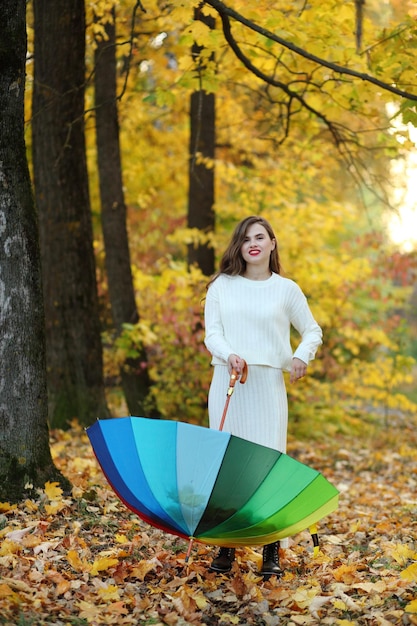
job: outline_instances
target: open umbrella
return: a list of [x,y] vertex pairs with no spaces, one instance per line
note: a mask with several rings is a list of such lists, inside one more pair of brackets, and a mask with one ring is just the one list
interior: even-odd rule
[[213,545],[231,547],[268,544],[306,529],[337,508],[338,491],[321,473],[276,450],[256,444],[224,432],[180,422],[138,417],[126,417],[100,420],[86,430],[97,458],[108,481],[121,500],[141,518],[152,525],[175,535]]

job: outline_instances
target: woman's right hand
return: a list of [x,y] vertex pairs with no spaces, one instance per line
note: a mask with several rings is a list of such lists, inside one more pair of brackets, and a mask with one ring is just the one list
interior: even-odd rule
[[234,369],[236,371],[238,375],[241,375],[243,371],[245,363],[245,361],[235,354],[230,354],[228,358],[228,371],[230,375]]

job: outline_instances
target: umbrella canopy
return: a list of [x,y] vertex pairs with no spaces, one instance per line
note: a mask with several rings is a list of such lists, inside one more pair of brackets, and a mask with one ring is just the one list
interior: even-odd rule
[[306,529],[337,508],[339,492],[319,472],[276,450],[256,444],[224,432],[180,422],[137,417],[127,417],[100,420],[86,430],[97,458],[108,481],[120,499],[143,520],[169,533],[208,544],[232,547],[268,544]]

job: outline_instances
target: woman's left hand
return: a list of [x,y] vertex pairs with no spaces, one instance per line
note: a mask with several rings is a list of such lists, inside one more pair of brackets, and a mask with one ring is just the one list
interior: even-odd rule
[[306,375],[307,368],[307,364],[301,360],[295,357],[292,361],[292,365],[290,373],[290,382],[293,383]]

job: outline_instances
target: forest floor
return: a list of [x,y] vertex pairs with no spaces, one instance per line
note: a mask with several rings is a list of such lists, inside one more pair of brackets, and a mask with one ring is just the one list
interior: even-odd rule
[[376,426],[372,435],[364,437],[337,435],[330,441],[290,441],[288,453],[323,473],[340,491],[340,508],[319,523],[320,551],[314,556],[310,534],[306,531],[290,539],[290,548],[281,553],[282,577],[264,581],[257,574],[261,556],[261,548],[238,549],[232,571],[226,575],[217,575],[207,570],[216,549],[195,543],[189,562],[184,562],[188,542],[150,527],[126,509],[106,483],[99,468],[84,430],[74,423],[70,431],[51,433],[51,447],[55,463],[73,484],[72,496],[65,497],[57,484],[47,484],[37,497],[15,506],[0,503],[0,624],[24,626],[139,625],[167,625],[208,624],[224,626],[238,624],[274,626],[323,624],[380,626],[417,624],[417,427],[399,419],[395,424]]

